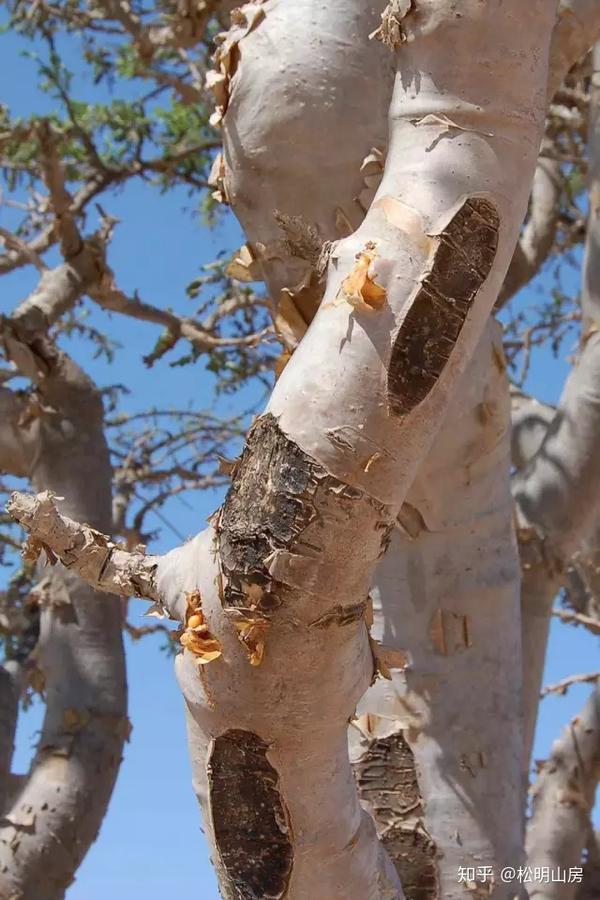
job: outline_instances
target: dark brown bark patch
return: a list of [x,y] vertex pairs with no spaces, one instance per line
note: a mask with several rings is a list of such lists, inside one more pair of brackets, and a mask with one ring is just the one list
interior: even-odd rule
[[263,561],[276,549],[289,549],[313,516],[309,495],[314,492],[313,483],[317,474],[324,476],[325,472],[292,441],[285,437],[273,415],[267,414],[260,417],[249,432],[247,442],[222,510],[218,527],[221,562],[226,579],[223,594],[224,607],[247,607],[258,600],[258,608],[267,609],[277,605],[277,598],[270,593],[271,579]]
[[336,479],[283,433],[273,415],[267,413],[258,419],[250,430],[244,451],[237,466],[234,478],[218,520],[219,556],[223,574],[222,602],[224,607],[249,608],[267,615],[281,604],[279,585],[273,580],[264,562],[277,550],[286,550],[308,558],[317,558],[322,551],[314,536],[310,540],[304,533],[309,525],[318,519],[317,510],[325,493],[334,493],[344,516],[355,515],[356,501],[363,500],[376,505],[381,514],[381,528],[387,528],[390,515],[386,508],[350,485]]
[[215,740],[208,764],[211,809],[216,844],[227,878],[227,883],[224,887],[226,900],[276,900],[285,896],[293,864],[293,852],[286,808],[280,793],[278,773],[267,759],[268,745],[256,734],[243,730],[229,730]]
[[[367,535],[376,553],[379,542],[383,553],[394,525],[392,510],[359,489],[336,478],[285,434],[272,414],[267,413],[257,419],[250,431],[223,506],[216,520],[217,554],[220,570],[218,581],[220,599],[229,619],[238,627],[234,619],[241,615],[249,622],[261,621],[271,626],[288,612],[279,607],[295,603],[295,591],[306,583],[313,595],[327,597],[333,592],[327,564],[332,534],[341,534],[348,523],[364,514],[372,521],[374,530]],[[366,608],[363,600],[349,597],[347,604],[318,605],[305,625],[315,627],[346,626],[360,620]],[[303,581],[298,583],[300,569]]]
[[402,732],[402,730],[386,737],[371,740],[364,754],[353,766],[360,798],[367,804],[374,818],[382,840],[398,872],[407,900],[438,900],[439,895],[435,844],[418,824],[423,811],[423,805],[416,770],[414,755]]
[[491,272],[497,248],[500,218],[493,205],[484,198],[471,198],[464,203],[439,237],[439,241],[430,261],[430,268],[394,340],[388,371],[387,388],[389,414],[400,416],[407,415],[427,397],[443,370],[462,329],[469,311],[479,290]]
[[384,845],[394,863],[400,878],[406,900],[439,900],[440,895],[436,859],[436,847],[430,838],[421,830],[395,826],[383,832],[382,839]]
[[401,731],[387,737],[372,740],[366,752],[355,765],[355,775],[361,799],[367,801],[376,814],[376,818],[379,823],[392,824],[410,812],[419,812],[421,808],[421,798],[416,773],[414,757],[411,749]]

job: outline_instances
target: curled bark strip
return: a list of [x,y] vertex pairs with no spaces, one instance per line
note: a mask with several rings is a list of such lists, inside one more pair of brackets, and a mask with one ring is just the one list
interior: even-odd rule
[[25,552],[36,554],[27,558],[36,558],[43,549],[51,565],[59,558],[64,566],[79,574],[82,579],[97,590],[124,596],[133,596],[158,600],[155,578],[157,561],[155,556],[146,555],[141,551],[130,552],[111,540],[108,536],[85,524],[78,523],[58,512],[52,491],[45,491],[35,496],[13,491],[6,508],[10,516],[22,525],[30,533]]
[[224,896],[229,900],[274,900],[285,896],[293,864],[293,851],[286,807],[280,793],[278,773],[267,759],[268,746],[257,734],[242,730],[229,730],[214,741],[208,767],[210,801],[216,843],[228,880]]
[[261,5],[263,0],[251,0],[231,11],[231,26],[228,32],[219,33],[215,39],[218,45],[214,58],[214,64],[215,68],[207,73],[206,87],[214,93],[216,108],[210,119],[211,124],[216,127],[221,123],[229,105],[230,83],[236,71],[240,56],[238,46],[239,42],[264,18],[265,13]]
[[381,16],[382,21],[380,26],[369,36],[376,39],[392,49],[399,47],[407,38],[404,29],[402,20],[410,13],[413,6],[412,0],[390,0]]
[[388,370],[387,391],[390,414],[400,416],[407,415],[426,398],[441,374],[464,325],[468,313],[478,292],[490,273],[497,249],[500,220],[497,212],[491,203],[483,198],[473,198],[466,201],[439,236],[439,240],[429,260],[430,268],[402,323],[394,341]]

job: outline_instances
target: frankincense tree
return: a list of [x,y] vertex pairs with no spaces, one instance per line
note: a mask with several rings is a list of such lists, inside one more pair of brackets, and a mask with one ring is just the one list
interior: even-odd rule
[[[31,565],[41,553],[57,566],[31,592],[17,582],[13,631],[3,675],[1,888],[8,896],[53,900],[64,893],[106,810],[125,732],[120,603],[101,594],[144,597],[181,624],[176,669],[186,705],[194,781],[223,895],[232,898],[512,898],[520,889],[496,877],[508,865],[573,867],[589,860],[582,885],[536,881],[529,897],[593,897],[600,852],[589,819],[600,768],[600,715],[597,688],[539,773],[526,830],[526,787],[553,599],[563,590],[561,616],[597,632],[598,356],[600,137],[599,54],[588,52],[600,34],[600,10],[594,1],[391,0],[385,8],[354,0],[255,0],[235,9],[228,2],[44,2],[11,4],[11,23],[38,47],[38,64],[60,113],[16,121],[3,111],[3,172],[20,219],[4,233],[3,272],[31,264],[40,270],[39,287],[1,322],[6,368],[0,453],[4,471],[30,479],[37,496],[13,493],[8,511],[29,533],[25,554]],[[74,312],[82,299],[162,327],[150,364],[185,345],[183,363],[206,357],[232,389],[251,378],[278,379],[236,462],[216,469],[211,462],[240,433],[241,423],[200,416],[163,433],[150,416],[135,441],[122,432],[114,439],[112,472],[100,391],[59,346],[66,328],[83,327]],[[248,239],[227,267],[212,270],[224,293],[209,292],[197,316],[186,318],[122,292],[107,260],[114,222],[105,210],[112,189],[140,177],[162,190],[184,184],[209,213],[216,200],[231,205]],[[131,507],[137,483],[152,485],[151,507],[175,491],[219,483],[231,478],[225,500],[203,533],[162,557],[143,549],[144,504]],[[46,681],[47,719],[30,776],[16,785],[9,773],[19,684],[32,644]],[[533,355],[542,344],[557,346],[580,326],[580,348],[556,409],[539,403],[521,390]],[[136,84],[135,99],[83,104],[56,49],[62,32],[76,33],[98,83]],[[581,294],[571,299],[558,286],[540,309],[511,311],[511,299],[551,261],[581,267]],[[460,869],[492,869],[495,877],[457,882]],[[83,682],[65,667],[64,657],[99,675]],[[64,263],[49,270],[43,257],[57,247]],[[102,197],[95,231],[85,212]],[[59,779],[65,785],[60,804],[47,798]],[[31,384],[26,392],[9,387],[17,374]],[[493,313],[504,307],[505,339]],[[103,789],[90,781],[100,766]]]

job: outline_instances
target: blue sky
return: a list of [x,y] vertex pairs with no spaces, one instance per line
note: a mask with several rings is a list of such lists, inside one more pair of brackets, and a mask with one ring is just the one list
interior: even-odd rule
[[[92,847],[66,897],[70,900],[160,900],[194,886],[195,895],[205,900],[217,900],[218,893],[200,826],[200,820],[190,781],[182,703],[169,658],[159,650],[163,640],[150,637],[134,644],[126,637],[132,732],[109,811],[96,844]],[[182,192],[162,197],[139,182],[102,201],[107,212],[121,218],[108,259],[126,293],[137,289],[144,300],[189,314],[193,307],[185,295],[185,285],[197,275],[202,263],[214,259],[220,249],[235,249],[242,241],[239,228],[230,215],[212,232],[184,209],[192,204]],[[132,391],[123,406],[132,411],[153,405],[184,406],[189,401],[197,408],[210,408],[213,402],[213,380],[200,363],[184,369],[171,369],[164,360],[148,371],[140,360],[153,346],[159,331],[154,326],[94,311],[94,321],[116,336],[122,346],[113,367],[90,359],[89,346],[75,341],[68,348],[100,384],[126,382]],[[588,633],[554,623],[545,681],[554,682],[575,672],[598,669],[598,644]],[[22,114],[47,108],[36,89],[32,64],[19,56],[20,42],[9,35],[1,37],[3,79],[0,100]],[[589,690],[584,686],[573,688],[566,697],[547,698],[542,705],[535,751],[536,758],[543,758],[560,729],[583,704]],[[172,501],[167,515],[186,536],[197,532],[218,503],[218,495],[194,495],[193,505]],[[566,362],[540,357],[527,387],[543,400],[556,401],[567,367]],[[37,273],[26,270],[1,278],[0,311],[7,312],[34,287]],[[21,717],[16,758],[17,771],[25,770],[42,716],[40,705]],[[164,551],[179,541],[165,527],[153,550]],[[134,600],[131,605],[133,624],[148,622],[140,618],[146,604]],[[220,400],[219,407],[224,413],[237,408],[233,399]],[[8,225],[7,210],[0,204],[0,224]],[[83,95],[89,86],[81,84]]]

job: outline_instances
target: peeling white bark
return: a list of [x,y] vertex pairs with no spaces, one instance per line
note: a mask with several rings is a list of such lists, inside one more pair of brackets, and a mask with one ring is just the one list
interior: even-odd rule
[[141,551],[127,551],[104,534],[87,525],[78,523],[59,513],[52,492],[47,491],[36,496],[13,492],[7,507],[9,514],[27,530],[35,535],[34,552],[39,553],[50,547],[52,556],[57,556],[65,567],[77,573],[88,584],[97,590],[125,597],[134,596],[158,600],[155,583],[156,558]]
[[[315,47],[323,58],[335,60],[328,85],[339,103],[319,105],[323,89],[318,76],[312,79],[313,65],[302,69],[302,78],[296,81],[294,60],[303,52],[296,28],[286,27],[285,17],[291,15],[290,8],[281,3],[276,5],[277,17],[268,15],[240,44],[240,60],[233,82],[227,117],[235,118],[235,127],[225,130],[227,192],[251,242],[268,244],[281,238],[270,212],[273,207],[317,224],[324,239],[336,238],[334,213],[342,209],[346,214],[338,219],[338,226],[351,218],[353,207],[351,198],[366,187],[356,182],[365,147],[385,147],[379,129],[382,76],[373,84],[373,74],[379,72],[371,50],[365,47],[363,74],[358,65],[336,64],[338,45],[328,36]],[[262,259],[273,298],[285,285],[305,320],[309,320],[320,297],[320,286],[309,280],[310,264],[288,255],[281,259]],[[525,259],[528,263],[548,249],[540,236],[547,214],[545,200],[555,186],[551,167],[542,162],[534,182],[535,214],[523,237]],[[507,752],[486,774],[500,783],[515,780],[514,758],[507,744]],[[340,94],[352,104],[361,103],[359,140],[342,139],[353,119],[346,115]],[[438,828],[438,851],[454,861],[460,852],[453,837]],[[487,855],[508,858],[504,848],[513,846],[507,835],[503,841],[487,835]],[[480,689],[472,707],[474,720],[485,715],[490,703],[487,694]],[[350,15],[336,5],[317,14],[355,25]],[[456,435],[455,416],[450,417],[438,440],[442,446]],[[450,861],[444,868],[445,890],[458,890]],[[561,70],[561,80],[572,60],[565,52],[555,70]],[[444,115],[452,125],[450,107],[442,109],[437,132],[444,130]],[[469,410],[466,396],[462,402],[472,423],[477,419],[478,403]],[[280,302],[282,318],[293,321],[285,296]],[[414,552],[426,557],[430,551],[417,537]],[[322,174],[317,193],[310,188],[314,170]],[[377,170],[375,159],[364,168],[372,181]],[[489,353],[482,349],[490,369],[487,376],[493,379],[495,370]],[[507,625],[507,641],[518,624],[518,618]],[[430,478],[427,463],[421,466],[422,483]],[[304,14],[304,26],[316,32],[312,19]],[[517,590],[518,573],[513,567],[513,594]],[[367,5],[360,10],[364,19],[373,14]],[[444,816],[443,803],[435,806],[435,814]],[[402,608],[404,617],[413,616],[412,607]],[[395,541],[391,551],[394,556],[402,552]],[[449,804],[449,816],[458,814],[455,805]],[[259,175],[268,168],[269,176],[267,183]],[[466,831],[473,826],[468,809]],[[271,71],[279,72],[273,88]],[[341,440],[349,429],[338,428]],[[268,108],[259,100],[269,95]],[[329,426],[329,432],[334,439],[337,430]],[[508,766],[505,776],[501,773],[502,764]],[[363,455],[366,460],[371,456],[365,447]],[[513,697],[518,709],[517,686]],[[400,559],[396,563],[401,569],[406,563]],[[341,149],[343,165],[337,166]],[[509,508],[504,497],[504,513]],[[312,401],[305,397],[307,409]],[[314,369],[319,380],[322,372]],[[453,130],[446,124],[447,135]],[[287,100],[285,112],[280,107]],[[503,657],[498,647],[498,661]]]
[[305,326],[313,318],[323,287],[310,281],[311,264],[281,247],[283,234],[273,214],[277,210],[316,226],[323,240],[334,240],[348,234],[361,223],[370,200],[359,199],[366,186],[360,166],[373,147],[385,149],[387,142],[387,115],[392,94],[394,71],[393,56],[368,37],[380,22],[377,3],[339,0],[329,4],[317,4],[312,0],[269,0],[261,5],[265,17],[238,43],[239,60],[229,82],[229,100],[223,137],[226,194],[252,245],[266,246],[260,260],[273,300],[282,303],[281,290],[290,291]]

